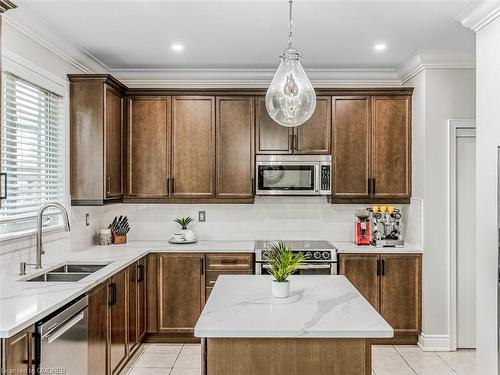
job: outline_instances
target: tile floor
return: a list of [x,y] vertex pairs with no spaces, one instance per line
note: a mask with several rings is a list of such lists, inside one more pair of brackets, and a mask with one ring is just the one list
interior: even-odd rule
[[[457,375],[477,375],[475,371],[475,350],[463,350],[456,352],[422,352],[418,346],[373,346],[372,375],[446,375],[450,374]],[[176,345],[172,344],[145,344],[139,350],[123,371],[121,375],[200,375],[200,363],[201,347],[197,344]]]

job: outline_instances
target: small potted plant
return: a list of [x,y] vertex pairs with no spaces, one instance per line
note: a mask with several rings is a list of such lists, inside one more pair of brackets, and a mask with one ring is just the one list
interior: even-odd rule
[[280,242],[274,243],[269,246],[270,254],[267,263],[269,267],[269,271],[274,278],[272,282],[272,295],[279,298],[285,298],[289,296],[290,284],[287,278],[297,270],[303,261],[303,256],[293,252],[291,248],[287,246],[285,242],[281,241]]
[[184,217],[175,219],[174,221],[180,225],[181,229],[180,234],[185,241],[190,242],[195,241],[196,237],[195,233],[191,230],[188,229],[189,224],[194,221],[193,220],[192,218],[188,216],[189,217]]

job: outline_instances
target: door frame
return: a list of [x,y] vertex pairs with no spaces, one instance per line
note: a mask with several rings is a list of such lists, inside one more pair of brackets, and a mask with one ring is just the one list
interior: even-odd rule
[[457,164],[456,143],[458,131],[462,129],[476,130],[476,119],[448,119],[449,133],[449,147],[450,155],[449,164],[450,210],[449,212],[450,226],[450,297],[449,302],[450,322],[450,351],[456,351],[457,349],[457,262],[457,243],[456,239],[457,233],[457,224],[456,220],[457,202],[456,191],[457,187],[456,180],[456,168]]

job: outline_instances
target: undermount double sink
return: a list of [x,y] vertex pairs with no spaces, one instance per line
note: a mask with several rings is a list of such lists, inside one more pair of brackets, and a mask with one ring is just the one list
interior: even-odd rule
[[42,274],[25,280],[27,282],[74,282],[79,281],[97,271],[107,266],[107,264],[65,264]]

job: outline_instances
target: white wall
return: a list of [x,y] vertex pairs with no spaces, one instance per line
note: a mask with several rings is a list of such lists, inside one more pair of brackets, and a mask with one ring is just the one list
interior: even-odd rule
[[498,374],[497,365],[498,356],[497,297],[498,231],[498,218],[497,214],[498,200],[497,180],[498,176],[497,148],[500,144],[500,18],[498,18],[477,32],[477,105],[476,156],[476,194],[477,256],[476,260],[477,280],[477,353],[478,373],[486,375]]
[[[475,118],[475,69],[425,69],[405,84],[415,87],[413,113],[413,179],[414,199],[422,198],[423,232],[423,315],[422,336],[419,343],[426,349],[446,349],[450,347],[450,288],[449,199],[449,134],[448,119],[461,118]],[[413,209],[413,203],[409,211]]]

